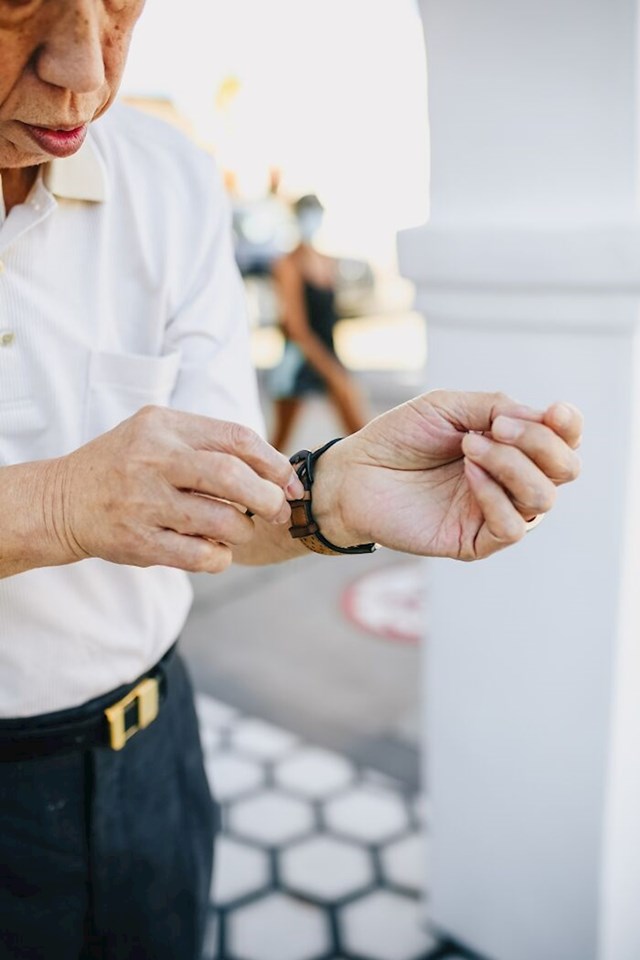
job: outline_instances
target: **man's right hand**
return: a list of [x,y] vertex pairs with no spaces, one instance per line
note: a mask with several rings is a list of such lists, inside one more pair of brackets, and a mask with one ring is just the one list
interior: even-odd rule
[[241,507],[270,523],[286,524],[291,512],[286,500],[302,494],[302,487],[288,460],[246,426],[158,407],[146,407],[110,431],[55,462],[49,493],[52,499],[45,507],[50,536],[56,539],[68,562],[95,557],[118,563],[140,566],[163,565],[196,572],[219,573],[232,562],[232,547],[247,544],[254,534],[254,524]]

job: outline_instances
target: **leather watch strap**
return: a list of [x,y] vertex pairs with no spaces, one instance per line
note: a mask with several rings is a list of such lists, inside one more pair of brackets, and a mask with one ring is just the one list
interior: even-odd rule
[[290,502],[292,522],[289,529],[291,537],[299,540],[310,550],[316,553],[326,555],[346,555],[372,553],[378,548],[375,543],[362,544],[344,548],[333,544],[323,536],[313,516],[312,507],[312,488],[314,480],[314,467],[319,457],[342,438],[336,438],[315,451],[302,450],[291,457],[290,461],[297,473],[305,490],[304,497]]

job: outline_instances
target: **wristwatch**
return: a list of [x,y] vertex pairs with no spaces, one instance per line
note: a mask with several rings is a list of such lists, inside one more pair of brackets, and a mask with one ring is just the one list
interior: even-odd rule
[[343,438],[337,438],[330,441],[316,451],[300,450],[289,459],[304,487],[305,493],[303,498],[290,501],[292,521],[289,531],[292,538],[299,540],[310,550],[316,553],[327,555],[348,555],[373,553],[379,546],[375,543],[360,544],[348,547],[340,547],[330,542],[321,532],[312,512],[312,488],[314,480],[314,469],[316,461],[331,447]]

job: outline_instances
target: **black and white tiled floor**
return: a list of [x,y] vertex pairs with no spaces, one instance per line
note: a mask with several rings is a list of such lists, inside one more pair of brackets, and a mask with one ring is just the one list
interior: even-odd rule
[[211,893],[211,916],[203,960],[427,960],[460,956],[435,943],[425,928],[422,901],[424,894],[423,868],[426,863],[423,802],[397,781],[357,767],[341,755],[313,747],[287,731],[246,716],[205,695],[198,695],[197,704],[207,768],[213,792],[222,806],[223,829],[217,843],[215,875]]

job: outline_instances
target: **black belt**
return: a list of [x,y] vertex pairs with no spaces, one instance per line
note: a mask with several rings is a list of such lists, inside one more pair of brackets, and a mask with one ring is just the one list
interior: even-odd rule
[[87,750],[101,745],[117,751],[122,749],[133,736],[154,721],[167,694],[166,669],[175,651],[175,643],[158,663],[134,682],[77,708],[40,717],[0,720],[0,761],[14,761]]

